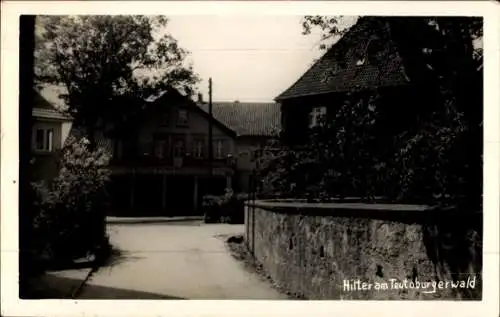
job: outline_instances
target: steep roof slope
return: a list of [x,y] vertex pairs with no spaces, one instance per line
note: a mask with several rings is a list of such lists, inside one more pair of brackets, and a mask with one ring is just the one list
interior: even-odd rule
[[67,121],[71,121],[72,117],[68,114],[62,111],[60,107],[51,100],[47,99],[46,94],[46,90],[41,90],[35,89],[32,112],[32,116],[36,118],[42,118],[47,119]]
[[[406,75],[402,61],[396,51],[395,45],[391,38],[389,26],[383,19],[371,17],[363,17],[336,43],[291,86],[276,98],[277,101],[303,96],[345,91],[376,87],[402,85],[410,83]],[[367,60],[367,53],[371,50],[376,50],[379,55],[376,59]]]

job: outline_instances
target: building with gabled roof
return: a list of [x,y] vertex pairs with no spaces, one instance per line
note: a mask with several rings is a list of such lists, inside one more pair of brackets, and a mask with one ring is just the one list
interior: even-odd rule
[[[112,182],[109,189],[112,201],[112,213],[119,215],[181,215],[199,213],[202,197],[207,194],[223,194],[225,188],[230,188],[237,192],[248,191],[255,165],[255,149],[263,145],[279,128],[280,118],[279,105],[275,103],[213,102],[212,117],[208,111],[208,105],[193,100],[174,89],[170,89],[158,95],[147,99],[143,110],[126,123],[125,128],[108,130],[106,135],[101,131],[96,131],[94,138],[97,147],[103,149],[111,155],[109,166],[112,173]],[[86,128],[73,125],[67,140],[86,138]],[[45,92],[54,98],[53,102],[64,108],[64,102],[56,100],[60,90],[46,88]],[[208,158],[209,125],[213,132],[213,161]]]
[[[306,142],[309,128],[316,125],[320,116],[331,116],[345,101],[347,96],[366,93],[372,91],[383,92],[388,106],[394,116],[405,115],[405,111],[414,107],[404,107],[404,105],[423,103],[420,90],[414,88],[422,83],[422,75],[425,64],[417,58],[417,54],[412,54],[410,44],[413,39],[409,38],[404,25],[400,23],[397,17],[361,17],[348,31],[348,32],[333,45],[299,78],[288,88],[274,99],[281,105],[283,140],[287,143],[301,143]],[[406,18],[405,23],[414,23]],[[415,34],[415,39],[423,35]],[[400,45],[404,40],[405,46]]]
[[69,135],[72,125],[73,120],[71,116],[55,107],[52,103],[48,101],[40,90],[35,90],[34,99],[34,103],[32,109],[32,133],[31,137],[32,153],[32,175],[34,180],[48,180],[56,176],[58,172],[58,160],[57,153],[64,145]]

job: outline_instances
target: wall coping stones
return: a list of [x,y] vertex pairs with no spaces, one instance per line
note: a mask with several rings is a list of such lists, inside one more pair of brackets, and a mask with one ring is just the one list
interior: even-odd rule
[[[445,208],[436,206],[401,204],[379,203],[347,202],[326,202],[322,203],[316,202],[307,202],[304,200],[259,200],[251,201],[244,202],[247,207],[255,207],[272,212],[292,214],[299,214],[305,216],[323,216],[346,217],[356,217],[373,218],[393,220],[420,220],[428,218],[434,221],[438,218],[445,217],[449,219],[449,217],[472,216],[482,214],[482,212],[461,212],[456,208],[451,207]],[[356,201],[353,197],[352,201]]]

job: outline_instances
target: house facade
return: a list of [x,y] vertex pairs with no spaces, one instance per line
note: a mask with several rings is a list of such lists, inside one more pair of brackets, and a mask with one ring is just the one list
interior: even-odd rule
[[[156,215],[167,216],[200,214],[203,195],[222,195],[227,187],[235,192],[249,192],[259,150],[280,128],[280,109],[277,103],[214,102],[210,116],[207,103],[193,100],[172,89],[159,96],[147,99],[145,110],[119,129],[107,129],[106,135],[98,130],[94,136],[97,147],[105,149],[111,156],[109,163],[111,180],[108,192],[111,200],[110,214],[121,215]],[[55,110],[54,106],[65,107],[59,96],[61,92],[53,87],[44,91],[44,96],[39,99],[40,106],[33,113],[37,120],[33,127],[33,144],[38,147],[37,156],[47,158],[71,139],[85,137],[85,129],[71,124],[70,118]],[[55,161],[48,160],[42,164],[41,159],[37,159],[37,172],[56,176],[58,167]],[[212,129],[212,160],[209,155],[209,133]],[[44,180],[48,175],[39,175]],[[50,168],[45,166],[51,162]]]
[[[235,168],[233,158],[235,133],[210,116],[192,101],[175,90],[170,90],[154,100],[150,100],[146,111],[134,119],[132,123],[113,137],[114,146],[113,155],[110,165],[113,177],[113,208],[122,215],[128,211],[135,214],[174,215],[196,214],[201,206],[202,197],[207,194],[223,194],[225,188],[231,188]],[[213,161],[209,157],[209,128],[212,128],[213,150]]]
[[[206,103],[196,102],[174,90],[171,90],[150,101],[146,111],[132,123],[113,137],[113,158],[110,164],[113,177],[112,187],[113,209],[120,214],[175,216],[179,215],[200,214],[203,195],[222,195],[226,188],[239,193],[248,189],[250,177],[255,167],[252,157],[255,148],[264,142],[270,135],[271,127],[279,122],[279,109],[276,104],[220,103],[214,102],[211,117]],[[212,129],[212,159],[209,158],[209,129]]]
[[32,156],[32,174],[33,180],[48,180],[54,177],[58,174],[59,167],[57,154],[64,144],[70,132],[72,125],[72,118],[62,112],[58,111],[54,105],[47,100],[40,91],[35,91],[35,95],[34,104],[32,110],[32,132],[31,136]]
[[[400,28],[397,18],[361,17],[355,25],[316,62],[293,84],[275,99],[280,104],[283,141],[288,144],[302,144],[307,142],[309,129],[319,124],[321,117],[332,118],[347,99],[356,96],[360,99],[365,98],[375,91],[383,98],[386,124],[384,128],[394,131],[409,128],[405,125],[415,117],[416,112],[423,113],[432,108],[432,98],[428,98],[434,88],[430,83],[425,82],[422,71],[425,67],[424,61],[416,59],[417,54],[412,54],[412,41],[418,41],[419,34],[409,37],[402,23]],[[413,48],[418,49],[416,43]]]

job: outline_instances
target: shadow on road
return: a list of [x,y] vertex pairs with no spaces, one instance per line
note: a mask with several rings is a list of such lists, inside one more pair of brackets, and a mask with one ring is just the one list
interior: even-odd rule
[[72,295],[76,288],[78,288],[82,281],[78,279],[47,275],[33,281],[30,293],[20,297],[27,300],[34,299],[127,299],[131,300],[138,299],[176,299],[178,300],[185,299],[177,297],[153,293],[109,287],[90,285],[89,284],[85,285],[75,297],[77,298],[72,298]]
[[122,289],[110,287],[91,285],[86,285],[83,289],[79,296],[77,296],[77,299],[126,299],[130,300],[143,299],[152,299],[169,300],[167,299],[176,300],[181,300],[185,298],[183,298],[153,293],[133,290]]

